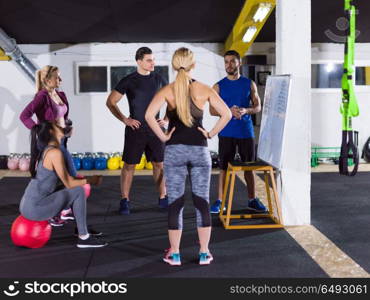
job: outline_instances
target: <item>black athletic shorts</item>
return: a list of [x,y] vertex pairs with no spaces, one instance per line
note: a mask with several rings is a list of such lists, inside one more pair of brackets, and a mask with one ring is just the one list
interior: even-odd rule
[[220,169],[226,170],[228,166],[228,163],[234,161],[235,155],[238,147],[238,152],[242,161],[244,162],[255,161],[256,157],[255,152],[255,145],[254,138],[245,138],[241,139],[237,138],[219,136],[219,150]]
[[163,162],[164,156],[164,150],[165,144],[161,142],[159,138],[148,128],[141,128],[133,130],[130,126],[126,126],[125,131],[125,138],[123,154],[122,158],[125,163],[132,164],[139,164],[143,153],[145,153],[147,161],[158,162]]

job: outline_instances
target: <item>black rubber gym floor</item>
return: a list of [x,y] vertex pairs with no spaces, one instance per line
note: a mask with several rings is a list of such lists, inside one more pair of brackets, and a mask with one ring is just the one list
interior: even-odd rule
[[[170,267],[162,261],[163,250],[168,246],[166,213],[157,208],[157,196],[151,176],[135,175],[131,197],[133,205],[132,214],[128,216],[117,215],[119,196],[119,177],[105,177],[102,186],[93,190],[88,202],[88,221],[95,229],[103,231],[110,245],[101,249],[78,249],[75,245],[76,239],[73,235],[74,223],[70,222],[63,227],[53,228],[52,237],[45,247],[40,249],[29,249],[17,247],[12,244],[9,233],[11,224],[18,214],[18,205],[29,178],[8,177],[0,179],[0,277],[31,278],[49,277],[96,278],[112,277],[117,278],[148,277],[180,277],[184,278],[197,277],[237,277],[242,278],[265,277],[286,278],[309,277],[328,277],[325,273],[284,229],[256,230],[224,230],[217,217],[213,216],[213,230],[210,248],[214,256],[214,262],[209,266],[198,266],[197,261],[198,243],[195,224],[194,211],[189,190],[184,215],[184,231],[181,245],[183,266],[177,267]],[[244,204],[245,190],[242,181],[236,180],[236,205],[241,209]],[[212,177],[211,200],[216,198],[216,177]]]
[[312,173],[311,198],[311,202],[312,224],[317,228],[363,268],[370,273],[370,172],[359,172],[353,177],[341,176],[337,173]]

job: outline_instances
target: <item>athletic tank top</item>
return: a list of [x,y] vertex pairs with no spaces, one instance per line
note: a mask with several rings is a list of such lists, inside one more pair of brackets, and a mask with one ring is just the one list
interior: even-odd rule
[[191,127],[187,127],[179,118],[176,109],[172,110],[167,109],[167,116],[169,119],[169,123],[168,132],[174,127],[176,128],[171,137],[171,139],[166,142],[166,145],[182,144],[186,145],[207,146],[207,139],[198,128],[199,127],[203,128],[202,124],[203,116],[203,110],[200,109],[195,105],[190,97],[189,101],[190,105],[190,112],[193,118],[193,124]]
[[50,148],[55,148],[55,146],[47,146],[44,151],[41,158],[38,162],[37,166],[37,170],[35,178],[32,178],[27,187],[24,194],[23,198],[31,198],[37,200],[47,196],[54,192],[59,181],[59,179],[55,171],[47,169],[43,165],[44,158],[47,150]]
[[[251,80],[245,77],[241,76],[236,80],[230,80],[226,77],[220,81],[218,83],[220,93],[220,96],[228,106],[230,108],[235,105],[239,107],[247,108],[251,106]],[[252,120],[250,114],[245,114],[240,120],[233,117],[219,134],[219,136],[225,137],[242,138],[254,138],[254,132]]]
[[61,105],[58,104],[53,101],[52,100],[53,112],[56,117],[56,119],[63,118],[67,112],[67,105],[65,103]]

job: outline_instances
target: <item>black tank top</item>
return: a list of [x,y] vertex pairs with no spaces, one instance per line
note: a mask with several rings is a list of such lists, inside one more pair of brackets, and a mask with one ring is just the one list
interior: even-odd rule
[[199,109],[190,98],[190,112],[193,118],[193,124],[191,127],[187,127],[179,118],[176,109],[172,110],[167,109],[167,116],[169,119],[169,125],[168,130],[170,131],[173,127],[177,127],[176,128],[171,137],[171,139],[166,142],[166,145],[182,144],[186,145],[207,146],[207,139],[198,128],[199,127],[203,128],[202,124],[203,116],[203,110]]

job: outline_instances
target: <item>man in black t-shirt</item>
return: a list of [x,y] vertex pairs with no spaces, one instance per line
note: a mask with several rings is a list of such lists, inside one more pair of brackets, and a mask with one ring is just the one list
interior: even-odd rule
[[[164,182],[163,169],[164,145],[152,131],[147,124],[145,120],[145,112],[155,93],[168,83],[158,73],[154,73],[154,58],[151,50],[147,47],[142,47],[137,50],[135,58],[137,63],[137,71],[123,78],[112,91],[109,96],[106,103],[112,114],[118,119],[126,125],[125,132],[125,142],[123,154],[124,167],[121,172],[121,199],[119,211],[120,214],[130,214],[130,206],[129,195],[136,165],[140,162],[143,152],[145,153],[147,160],[152,162],[153,168],[153,176],[159,191],[159,208],[167,208],[168,204]],[[117,104],[122,98],[125,93],[128,99],[130,116],[126,117],[120,110]],[[167,121],[157,118],[159,123],[162,127],[166,126]]]

